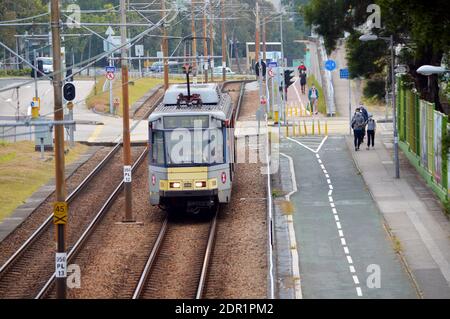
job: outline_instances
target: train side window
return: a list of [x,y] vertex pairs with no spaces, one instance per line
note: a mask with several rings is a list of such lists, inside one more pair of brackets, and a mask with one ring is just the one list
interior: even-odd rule
[[153,142],[152,153],[152,163],[155,164],[161,164],[159,165],[165,164],[164,155],[164,132],[160,131],[153,131],[152,144]]

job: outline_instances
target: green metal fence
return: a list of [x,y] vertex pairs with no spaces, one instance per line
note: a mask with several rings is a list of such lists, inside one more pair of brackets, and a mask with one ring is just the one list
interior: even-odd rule
[[402,149],[410,161],[433,189],[442,201],[447,204],[449,196],[448,181],[448,163],[449,155],[447,143],[448,133],[448,116],[435,110],[434,104],[428,102],[420,99],[418,95],[405,87],[401,81],[399,81],[397,99],[398,133],[399,131],[399,144]]

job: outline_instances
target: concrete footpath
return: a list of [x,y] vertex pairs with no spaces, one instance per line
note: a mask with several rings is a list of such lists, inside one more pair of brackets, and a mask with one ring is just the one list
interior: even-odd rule
[[403,257],[419,291],[423,298],[450,298],[450,224],[437,198],[401,152],[400,180],[395,178],[392,150],[392,132],[387,125],[380,125],[377,134],[378,142],[375,149],[368,151],[363,146],[359,152],[353,152],[353,141],[351,137],[347,137],[348,146],[369,190],[385,220],[388,228],[397,243],[400,253]]

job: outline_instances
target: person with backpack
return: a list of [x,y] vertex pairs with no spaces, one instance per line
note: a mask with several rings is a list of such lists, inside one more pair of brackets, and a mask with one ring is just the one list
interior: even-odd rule
[[365,121],[361,111],[359,108],[357,108],[351,122],[351,126],[354,132],[354,141],[355,151],[358,151],[362,142],[362,138],[363,130],[365,127]]
[[376,122],[373,118],[373,115],[370,114],[367,123],[367,131],[368,139],[367,150],[371,149],[370,148],[370,143],[372,146],[372,148],[374,148],[374,144],[376,127]]

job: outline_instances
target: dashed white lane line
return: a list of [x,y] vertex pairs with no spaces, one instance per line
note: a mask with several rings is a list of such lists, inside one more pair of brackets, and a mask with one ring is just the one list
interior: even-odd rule
[[[326,178],[329,189],[328,193],[329,201],[335,220],[341,242],[349,265],[349,269],[352,274],[353,281],[357,286],[356,288],[357,296],[363,296],[362,291],[359,285],[360,283],[356,273],[355,267],[353,265],[353,260],[350,254],[349,249],[346,242],[342,228],[337,210],[335,206],[334,200],[332,196],[333,188],[330,177],[320,157],[319,152],[321,148],[324,144],[327,138],[327,135],[322,141],[317,150],[314,150],[305,145],[300,142],[295,140],[288,137],[286,138],[304,147],[314,153]],[[291,166],[292,176],[295,176],[295,171],[293,169],[293,162],[292,158],[282,153],[280,154],[284,156],[290,160]],[[289,193],[291,194],[286,195],[287,201],[293,192]],[[298,253],[296,247],[297,259],[298,261]],[[294,178],[293,185],[295,182],[295,177]],[[291,226],[293,227],[293,223],[291,222]],[[295,239],[295,232],[294,234],[294,241]],[[298,268],[298,263],[296,264],[297,268]],[[297,189],[295,186],[295,192]],[[299,282],[298,282],[300,287],[300,280]],[[295,270],[294,274],[295,277]],[[300,294],[301,296],[301,289]]]
[[[290,244],[290,250],[292,258],[292,269],[293,273],[294,283],[295,299],[303,299],[302,294],[300,275],[299,262],[299,258],[296,239],[294,224],[292,215],[288,215],[286,216],[288,227],[289,238]],[[283,156],[288,159],[291,172],[292,191],[285,196],[285,200],[290,201],[291,196],[298,191],[293,160],[290,156],[280,153]]]

